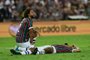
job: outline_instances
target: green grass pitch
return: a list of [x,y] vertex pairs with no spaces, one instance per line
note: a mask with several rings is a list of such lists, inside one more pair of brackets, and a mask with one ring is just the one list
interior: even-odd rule
[[0,38],[0,60],[90,60],[90,35],[71,35],[73,36],[69,35],[64,35],[66,36],[44,36],[38,37],[35,45],[38,46],[46,45],[53,44],[62,44],[66,43],[66,42],[70,44],[74,44],[80,47],[81,51],[80,53],[64,53],[52,54],[38,55],[26,55],[22,56],[18,55],[19,56],[15,55],[11,55],[10,50],[9,52],[10,48],[13,48],[14,47],[16,43],[15,42],[15,38],[9,37],[4,38]]

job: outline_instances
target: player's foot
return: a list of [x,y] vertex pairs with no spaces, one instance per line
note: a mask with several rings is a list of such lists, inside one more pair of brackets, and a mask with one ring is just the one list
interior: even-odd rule
[[10,49],[10,52],[15,55],[21,55],[21,53],[14,50],[15,49]]

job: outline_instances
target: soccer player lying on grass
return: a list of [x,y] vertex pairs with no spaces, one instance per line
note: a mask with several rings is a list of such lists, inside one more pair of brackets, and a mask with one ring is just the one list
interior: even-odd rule
[[80,52],[80,50],[77,46],[73,45],[69,46],[66,42],[65,45],[47,45],[35,48],[31,48],[25,51],[19,52],[16,51],[12,49],[11,48],[10,52],[15,55],[22,55],[35,54],[33,55],[40,54],[47,54],[60,53],[67,53]]

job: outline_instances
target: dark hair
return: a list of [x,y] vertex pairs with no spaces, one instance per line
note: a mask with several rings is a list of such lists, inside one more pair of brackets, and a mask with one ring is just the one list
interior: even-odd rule
[[24,18],[28,17],[28,15],[30,11],[31,10],[33,9],[27,8],[24,12]]
[[65,45],[68,45],[68,43],[65,43]]

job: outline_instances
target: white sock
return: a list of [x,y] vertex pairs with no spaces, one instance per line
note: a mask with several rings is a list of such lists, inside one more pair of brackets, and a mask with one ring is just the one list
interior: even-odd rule
[[22,55],[27,55],[33,53],[29,50],[20,52]]
[[26,48],[18,47],[18,50],[22,51],[26,51],[28,49]]

